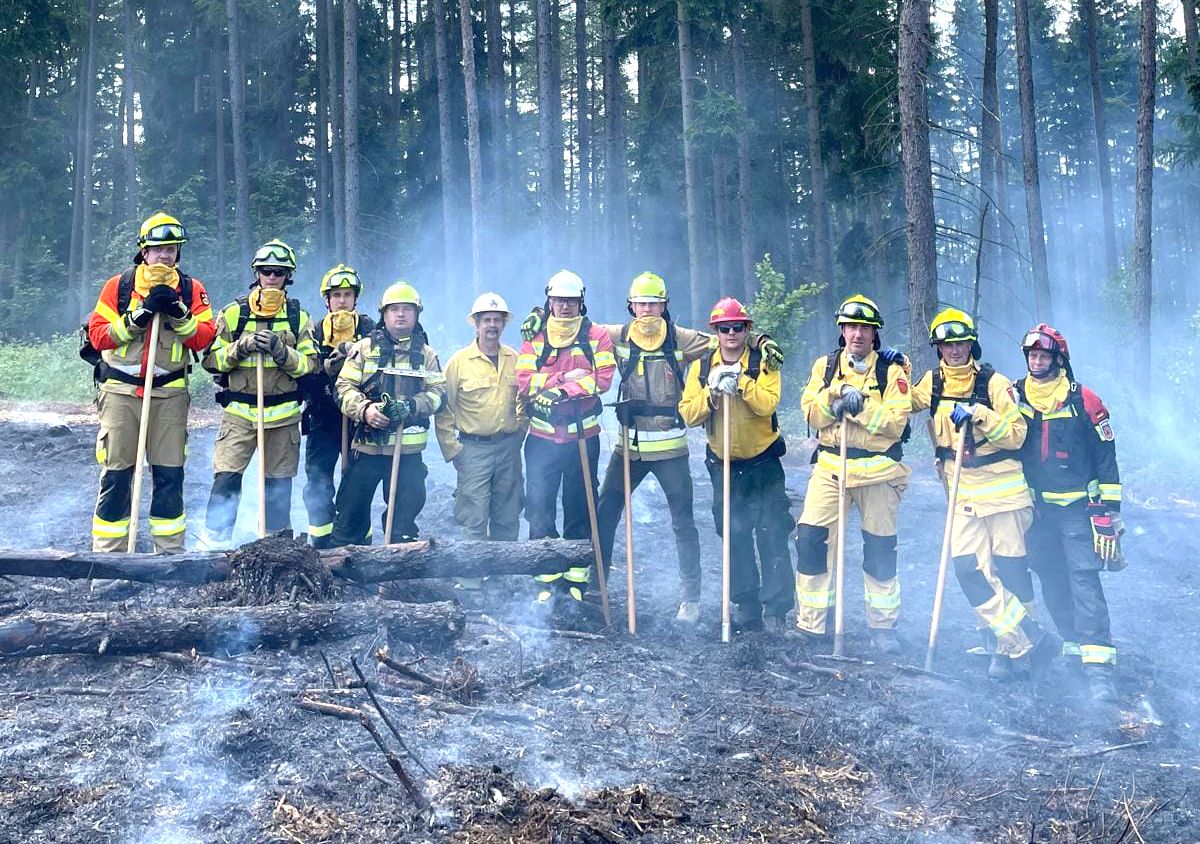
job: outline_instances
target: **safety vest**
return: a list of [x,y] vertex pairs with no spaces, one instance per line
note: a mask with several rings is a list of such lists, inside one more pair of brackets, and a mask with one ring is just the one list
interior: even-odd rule
[[668,318],[665,338],[661,347],[654,351],[645,351],[630,339],[630,327],[627,323],[621,330],[620,341],[616,346],[617,365],[621,378],[615,415],[626,430],[627,441],[624,445],[640,456],[651,458],[671,452],[687,453],[686,427],[678,411],[683,382],[682,364],[684,356],[677,346],[676,328]]

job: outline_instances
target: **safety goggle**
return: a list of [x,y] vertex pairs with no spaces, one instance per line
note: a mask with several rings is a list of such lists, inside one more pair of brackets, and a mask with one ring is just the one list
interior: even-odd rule
[[261,266],[257,268],[257,272],[263,275],[271,277],[285,277],[291,272],[289,269],[282,267]]
[[952,342],[958,340],[963,340],[971,335],[971,329],[965,323],[957,321],[951,321],[942,323],[935,327],[932,333],[935,340],[939,342]]
[[850,319],[867,320],[876,322],[880,320],[876,309],[863,303],[855,302],[851,302],[843,305],[838,311],[837,316]]
[[348,288],[353,288],[357,289],[361,286],[357,276],[346,273],[341,273],[329,279],[327,286],[329,289]]
[[717,332],[724,334],[740,334],[746,330],[746,323],[723,323],[716,326]]
[[182,241],[187,239],[185,228],[180,224],[160,224],[150,228],[143,239],[148,242],[160,241]]
[[1058,346],[1053,338],[1040,332],[1030,332],[1024,336],[1022,343],[1022,348],[1026,350],[1035,349],[1040,349],[1049,352],[1055,352],[1059,351]]
[[257,251],[254,257],[256,263],[275,261],[285,265],[293,262],[293,257],[289,252],[278,247],[270,246],[264,246]]

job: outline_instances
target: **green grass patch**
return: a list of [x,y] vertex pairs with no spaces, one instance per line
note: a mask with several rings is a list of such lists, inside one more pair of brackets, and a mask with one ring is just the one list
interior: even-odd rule
[[91,368],[78,356],[78,338],[74,335],[63,335],[44,342],[12,342],[0,343],[0,398],[15,400],[75,402],[89,402],[94,394]]

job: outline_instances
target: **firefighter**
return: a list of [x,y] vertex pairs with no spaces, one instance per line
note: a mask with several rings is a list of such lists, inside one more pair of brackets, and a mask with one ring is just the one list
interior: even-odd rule
[[295,252],[285,243],[275,238],[258,249],[250,264],[254,275],[249,294],[232,301],[218,314],[216,337],[205,359],[204,368],[213,374],[218,388],[216,400],[224,409],[214,451],[214,477],[207,509],[205,542],[213,547],[230,543],[240,500],[243,474],[257,448],[257,361],[261,359],[264,371],[263,402],[264,453],[258,456],[266,468],[266,527],[269,532],[290,529],[292,479],[298,472],[300,441],[301,396],[298,381],[314,371],[318,363],[311,319],[296,300],[286,296],[296,265]]
[[894,629],[900,613],[900,587],[897,576],[896,533],[898,507],[911,470],[902,463],[902,442],[907,437],[911,398],[902,354],[889,348],[881,352],[879,332],[885,325],[877,304],[863,295],[846,298],[835,314],[840,333],[839,349],[815,359],[800,403],[809,426],[818,431],[818,447],[795,537],[797,556],[795,585],[797,600],[796,629],[787,632],[790,637],[813,642],[825,642],[827,612],[835,598],[830,570],[837,554],[836,539],[829,532],[837,523],[839,498],[840,434],[845,430],[848,456],[846,486],[848,501],[858,507],[862,522],[864,587],[867,619],[872,646],[883,655],[897,655],[901,647]]
[[1042,322],[1025,334],[1021,347],[1027,361],[1028,375],[1015,384],[1021,412],[1028,420],[1029,430],[1022,452],[1025,475],[1034,492],[1035,518],[1028,537],[1031,564],[1040,579],[1047,608],[1063,640],[1063,654],[1080,662],[1094,702],[1111,705],[1118,699],[1113,674],[1117,654],[1111,638],[1109,613],[1099,575],[1101,570],[1120,570],[1125,564],[1119,543],[1125,528],[1120,514],[1121,488],[1113,429],[1106,406],[1093,391],[1074,380],[1067,341],[1059,331]]
[[376,326],[371,317],[355,310],[364,287],[355,269],[340,263],[323,276],[319,289],[329,311],[314,329],[314,342],[319,358],[319,366],[304,382],[305,404],[300,430],[305,436],[305,460],[306,482],[303,495],[309,519],[308,534],[314,547],[327,548],[330,544],[335,514],[334,501],[334,468],[341,453],[344,417],[338,408],[334,384],[351,345],[369,334]]
[[1027,674],[1031,650],[1054,646],[1035,620],[1033,583],[1026,561],[1025,534],[1033,518],[1033,507],[1020,462],[1020,449],[1026,437],[1026,423],[1016,404],[1016,393],[1009,381],[988,364],[980,364],[981,348],[972,316],[952,307],[938,313],[930,325],[929,343],[936,348],[939,365],[918,380],[912,390],[912,411],[930,410],[940,475],[949,477],[960,432],[966,437],[951,540],[951,554],[958,583],[980,621],[990,658],[988,677],[1003,682]]
[[468,317],[476,332],[476,340],[450,357],[445,369],[445,407],[435,418],[437,436],[444,459],[456,468],[457,484],[454,496],[454,516],[466,539],[513,541],[517,539],[523,494],[521,447],[528,424],[523,405],[518,399],[516,368],[518,353],[500,340],[511,317],[506,301],[496,293],[485,293],[476,298]]
[[[386,535],[387,513],[383,516],[384,543],[415,541],[418,535],[416,519],[425,505],[427,469],[422,459],[432,416],[442,407],[445,394],[444,379],[436,352],[430,345],[419,318],[423,308],[419,294],[412,285],[401,280],[386,288],[380,301],[380,324],[372,333],[352,345],[335,384],[341,411],[356,424],[350,465],[338,488],[332,545],[369,544],[371,539],[370,510],[376,487],[383,483],[386,506],[395,507],[391,537]],[[388,501],[393,452],[400,447],[396,501]],[[397,375],[397,371],[413,371],[414,375]]]
[[[749,342],[752,320],[742,303],[727,296],[712,306],[709,323],[717,333],[718,347],[694,362],[687,373],[679,411],[687,426],[705,425],[708,442],[705,461],[713,488],[713,515],[718,535],[730,530],[730,596],[735,605],[734,625],[742,632],[763,631],[765,612],[767,629],[776,633],[784,631],[786,615],[793,606],[790,557],[787,540],[792,523],[780,457],[787,451],[784,439],[779,432],[776,410],[782,392],[780,371],[764,368],[762,352]],[[723,434],[721,401],[730,396],[731,525],[723,525]],[[758,565],[754,562],[757,545]]]
[[142,222],[132,267],[106,281],[88,322],[85,358],[94,362],[100,427],[95,456],[103,468],[92,526],[92,549],[97,552],[125,551],[130,528],[131,488],[138,443],[148,345],[145,339],[155,316],[161,314],[145,454],[150,466],[153,486],[149,522],[154,547],[157,553],[182,552],[185,547],[185,519],[183,489],[187,416],[189,405],[187,378],[192,355],[202,353],[214,336],[213,312],[203,284],[178,269],[182,246],[188,238],[179,220],[160,211]]
[[[616,367],[612,343],[607,331],[591,323],[586,314],[584,281],[575,273],[563,269],[552,276],[545,287],[547,323],[532,339],[523,341],[516,367],[519,395],[527,405],[531,429],[523,447],[527,470],[525,507],[530,539],[557,538],[556,514],[558,493],[562,488],[563,538],[585,539],[591,536],[582,465],[577,440],[585,441],[593,495],[596,487],[602,393],[609,389]],[[589,575],[589,567],[575,567],[562,574],[538,575],[537,603],[549,607],[557,590],[581,603]]]

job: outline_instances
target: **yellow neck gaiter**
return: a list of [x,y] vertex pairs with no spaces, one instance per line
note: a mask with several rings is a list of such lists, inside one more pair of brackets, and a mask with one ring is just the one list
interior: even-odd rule
[[271,288],[255,287],[250,293],[248,298],[250,309],[255,316],[270,317],[275,316],[283,306],[286,299],[285,291],[280,288]]
[[323,320],[323,335],[328,346],[335,346],[342,342],[353,340],[358,321],[356,311],[339,311],[328,313]]
[[144,299],[148,294],[150,289],[155,286],[164,284],[172,288],[177,288],[179,284],[179,273],[175,267],[162,264],[140,264],[136,267],[134,289]]
[[1038,381],[1031,375],[1025,378],[1025,393],[1027,401],[1037,412],[1046,413],[1058,409],[1067,398],[1070,387],[1069,381],[1064,371],[1060,370],[1056,379],[1045,381]]
[[629,340],[644,351],[657,351],[665,341],[667,333],[667,324],[665,318],[658,316],[642,316],[634,319],[630,325],[628,336]]
[[940,369],[942,374],[944,394],[948,396],[970,396],[974,387],[977,369],[974,361],[970,361],[966,364],[961,366],[951,366],[943,360],[940,364]]
[[582,316],[571,318],[561,318],[552,316],[547,319],[546,330],[546,336],[552,348],[559,349],[571,346],[575,341],[582,324]]

